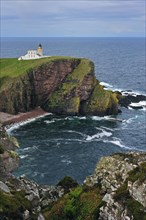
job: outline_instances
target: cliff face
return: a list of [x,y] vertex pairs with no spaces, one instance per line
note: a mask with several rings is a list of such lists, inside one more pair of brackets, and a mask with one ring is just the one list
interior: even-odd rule
[[[0,89],[1,102],[0,103],[0,111],[15,114],[28,111],[40,106],[45,110],[53,113],[74,115],[81,114],[93,114],[97,115],[116,114],[118,111],[118,102],[116,97],[113,93],[109,91],[105,91],[96,79],[94,73],[94,64],[90,61],[86,59],[66,58],[48,58],[48,60],[38,65],[34,66],[25,70],[25,73],[21,74],[15,78],[11,78],[7,81],[6,86],[2,85]],[[16,61],[16,66],[17,72],[22,71],[22,67],[19,67],[19,62],[29,62],[27,61]],[[25,63],[20,63],[21,65]],[[12,72],[16,73],[14,70]]]
[[80,60],[74,59],[70,59],[72,60],[59,60],[52,62],[47,63],[47,62],[41,65],[36,68],[30,69],[24,74],[23,75],[16,78],[12,79],[12,82],[7,86],[1,90],[0,94],[2,98],[1,101],[0,106],[0,110],[6,112],[15,114],[19,112],[25,112],[33,109],[38,106],[41,106],[47,100],[49,95],[59,86],[66,76],[72,72],[74,68],[78,65],[79,61]]

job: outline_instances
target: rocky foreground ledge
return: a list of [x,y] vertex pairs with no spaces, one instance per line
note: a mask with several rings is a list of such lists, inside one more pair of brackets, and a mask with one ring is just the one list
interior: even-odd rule
[[16,139],[8,135],[2,125],[0,125],[0,204],[0,220],[51,220],[90,220],[94,219],[105,220],[146,220],[146,153],[130,152],[125,154],[121,153],[115,154],[111,156],[101,158],[96,167],[93,175],[86,178],[83,185],[80,185],[70,177],[66,177],[55,186],[48,186],[46,185],[42,186],[26,178],[25,176],[17,178],[12,175],[12,171],[19,166],[19,157],[14,150],[19,147]]

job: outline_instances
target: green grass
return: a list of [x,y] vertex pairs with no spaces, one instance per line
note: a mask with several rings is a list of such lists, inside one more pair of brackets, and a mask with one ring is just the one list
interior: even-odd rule
[[77,58],[67,57],[55,56],[53,57],[49,57],[40,59],[32,60],[19,60],[16,58],[1,58],[0,61],[0,87],[1,87],[14,78],[16,78],[23,75],[30,70],[34,68],[36,68],[44,64],[45,63],[50,63],[50,64],[57,61],[62,60],[73,60]]
[[100,190],[97,186],[97,188],[89,188],[84,190],[84,188],[85,187],[79,186],[67,194],[65,195],[51,206],[44,210],[43,213],[46,219],[47,220],[93,220],[98,219],[99,215],[99,210],[102,205],[105,205],[102,201],[102,197],[100,194]]
[[30,209],[31,203],[30,205],[30,201],[28,201],[25,197],[25,193],[21,191],[16,191],[12,194],[4,193],[5,192],[0,192],[0,213],[5,213],[9,214],[10,213],[15,212],[15,213],[19,211],[19,208],[23,206],[26,209]]

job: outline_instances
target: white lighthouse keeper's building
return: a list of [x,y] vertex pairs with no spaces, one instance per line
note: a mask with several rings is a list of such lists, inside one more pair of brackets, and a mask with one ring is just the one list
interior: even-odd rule
[[38,59],[43,57],[43,49],[41,44],[40,43],[37,49],[38,50],[28,50],[26,55],[19,57],[18,60],[27,60],[34,59]]

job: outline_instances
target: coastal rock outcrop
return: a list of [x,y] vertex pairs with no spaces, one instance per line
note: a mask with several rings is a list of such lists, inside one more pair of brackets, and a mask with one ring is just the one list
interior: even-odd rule
[[[104,89],[95,78],[94,71],[94,63],[87,59],[56,57],[52,57],[38,60],[21,61],[8,59],[2,59],[2,73],[0,89],[1,102],[0,103],[0,111],[12,114],[17,114],[20,112],[27,112],[39,106],[45,110],[54,113],[59,114],[76,115],[80,114],[101,115],[118,114],[118,100],[113,92],[104,90]],[[16,75],[14,78],[13,74]]]
[[51,203],[57,200],[64,195],[64,191],[63,187],[59,186],[46,186],[48,185],[41,186],[34,182],[28,179],[24,176],[19,178],[13,177],[12,173],[19,165],[19,159],[20,161],[19,155],[14,151],[18,148],[18,143],[16,139],[7,134],[3,126],[0,123],[0,219],[12,220],[39,219],[44,219],[41,213],[41,210],[47,207]]
[[128,107],[135,109],[141,109],[146,108],[146,95],[143,95],[132,93],[132,91],[129,93],[125,91],[121,91],[123,92],[115,92],[117,93],[117,97],[119,101],[119,105],[126,108],[130,108]]
[[18,169],[19,163],[19,157],[15,151],[19,146],[17,141],[14,137],[10,137],[6,132],[1,123],[0,126],[0,181],[6,181],[10,176],[13,170],[14,171],[17,167]]
[[[145,220],[146,218],[146,153],[135,152],[123,153],[119,153],[109,156],[101,158],[97,164],[94,174],[86,178],[83,185],[80,185],[69,177],[66,177],[59,182],[57,186],[38,185],[38,184],[24,176],[17,178],[12,175],[12,171],[18,166],[19,157],[14,151],[18,146],[17,141],[7,134],[2,124],[0,127],[0,172],[0,219],[13,220],[51,220],[55,219],[62,220],[74,220],[79,219],[84,220],[88,219],[111,220]],[[3,157],[6,153],[10,156],[6,159]]]
[[146,218],[146,163],[146,153],[131,152],[127,153],[118,153],[112,156],[104,157],[98,163],[92,176],[87,177],[83,185],[77,187],[59,200],[46,210],[45,209],[43,213],[46,219],[78,219],[121,220],[145,220]]

